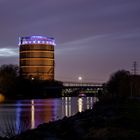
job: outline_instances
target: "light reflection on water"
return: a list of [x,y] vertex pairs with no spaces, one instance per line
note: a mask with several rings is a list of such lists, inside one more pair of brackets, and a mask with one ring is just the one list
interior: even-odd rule
[[35,128],[35,109],[34,100],[31,100],[31,129]]
[[13,125],[15,129],[16,133],[17,132],[21,124],[28,123],[30,129],[37,127],[39,124],[60,119],[61,119],[65,116],[69,117],[77,113],[77,112],[81,112],[87,109],[92,109],[93,107],[94,102],[96,102],[97,101],[95,97],[80,97],[82,98],[74,97],[61,97],[63,98],[44,99],[26,100],[8,101],[0,104],[0,129],[4,129],[6,127],[5,123],[10,122],[10,125]]

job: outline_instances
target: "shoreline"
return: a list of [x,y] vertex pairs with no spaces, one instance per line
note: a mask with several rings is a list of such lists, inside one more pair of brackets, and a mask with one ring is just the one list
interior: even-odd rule
[[118,102],[114,102],[113,100],[104,101],[96,103],[96,104],[93,109],[82,112],[70,117],[64,117],[63,119],[52,122],[41,124],[35,129],[31,130],[27,130],[27,131],[8,139],[9,140],[32,140],[30,139],[39,140],[49,139],[58,140],[65,140],[76,139],[80,140],[93,139],[97,140],[100,139],[102,140],[111,139],[115,140],[134,139],[136,140],[140,138],[140,134],[139,130],[140,126],[139,120],[140,116],[140,111],[138,105],[140,105],[140,101],[136,99],[126,99],[128,100]]

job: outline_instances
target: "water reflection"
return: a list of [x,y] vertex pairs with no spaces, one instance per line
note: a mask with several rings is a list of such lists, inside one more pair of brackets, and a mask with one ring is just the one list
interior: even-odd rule
[[71,97],[62,97],[62,116],[67,116],[68,117],[72,115],[71,110]]
[[[93,102],[94,104],[93,98],[88,97],[86,98],[87,102],[86,100],[87,109],[92,109]],[[94,98],[95,98],[95,97],[94,96]]]
[[82,98],[74,97],[64,97],[60,98],[52,99],[30,100],[26,100],[10,101],[5,102],[0,104],[0,127],[5,126],[4,121],[5,118],[10,118],[10,120],[12,123],[13,125],[15,122],[15,131],[18,132],[20,127],[24,124],[24,127],[28,124],[29,129],[30,128],[34,128],[38,126],[38,125],[42,123],[46,123],[50,121],[55,121],[53,120],[61,119],[65,116],[69,117],[77,113],[77,112],[81,112],[85,110],[86,109],[92,109],[95,100],[94,97],[80,97]]
[[84,99],[80,98],[78,100],[78,111],[81,112],[83,111],[83,100]]
[[31,128],[35,128],[35,113],[34,100],[31,100]]
[[18,133],[19,129],[20,125],[21,127],[21,121],[20,120],[21,116],[20,118],[21,114],[21,102],[19,101],[17,101],[17,105],[16,114],[16,133]]

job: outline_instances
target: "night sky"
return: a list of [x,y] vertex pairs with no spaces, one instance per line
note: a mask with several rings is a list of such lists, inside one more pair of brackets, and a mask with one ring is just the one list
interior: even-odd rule
[[132,67],[133,61],[137,61],[139,70],[140,68],[140,0],[0,0],[0,64],[18,64],[19,59],[18,50],[18,40],[19,36],[41,35],[45,36],[54,37],[56,41],[55,52],[55,79],[59,80],[68,81],[77,81],[78,76],[83,76],[83,81],[87,81],[102,82],[108,80],[109,76],[114,72],[118,70],[123,69],[131,71]]

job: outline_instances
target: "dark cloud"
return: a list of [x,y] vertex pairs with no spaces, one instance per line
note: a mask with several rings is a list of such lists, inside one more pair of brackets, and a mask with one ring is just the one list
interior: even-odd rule
[[[57,44],[55,52],[56,54],[56,78],[62,80],[77,80],[78,75],[81,74],[86,81],[92,80],[97,81],[105,81],[113,71],[123,68],[130,70],[133,61],[138,61],[139,63],[140,57],[138,53],[140,50],[140,17],[139,19],[140,11],[140,1],[138,0],[77,0],[72,0],[68,1],[64,0],[23,0],[25,1],[17,0],[0,0],[0,16],[1,20],[0,29],[0,64],[7,63],[18,63],[18,57],[17,53],[18,49],[18,36],[40,35],[51,36],[55,38]],[[7,55],[1,55],[5,54],[7,51]]]

